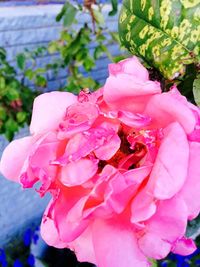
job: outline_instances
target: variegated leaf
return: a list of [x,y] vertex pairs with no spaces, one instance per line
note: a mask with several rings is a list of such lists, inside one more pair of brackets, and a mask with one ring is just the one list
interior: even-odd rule
[[132,53],[140,56],[152,66],[157,67],[164,76],[164,77],[171,80],[185,73],[186,65],[199,62],[200,44],[200,0],[124,0],[119,19],[119,33],[122,44],[128,48]]

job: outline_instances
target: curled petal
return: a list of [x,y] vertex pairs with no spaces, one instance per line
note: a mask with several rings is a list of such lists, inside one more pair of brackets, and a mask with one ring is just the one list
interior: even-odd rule
[[147,116],[146,116],[136,113],[125,111],[119,111],[118,114],[118,119],[126,125],[137,129],[138,128],[144,127],[150,124],[151,120],[151,118]]
[[[56,226],[56,232],[54,228],[54,233],[58,233],[58,237],[57,235],[56,238],[52,237],[52,241],[47,233],[43,235],[43,239],[47,238],[48,243],[56,241],[58,242],[58,245],[55,244],[54,246],[60,246],[60,244],[72,242],[74,240],[87,228],[88,224],[87,220],[80,220],[83,206],[85,202],[85,195],[87,191],[81,187],[73,187],[73,191],[66,187],[54,194],[53,200],[50,203],[45,213],[42,224],[43,230],[44,233],[48,231],[49,227]],[[53,220],[53,225],[52,223]],[[46,228],[47,225],[47,230]]]
[[66,108],[77,101],[77,97],[74,94],[66,92],[49,92],[51,93],[47,93],[39,95],[35,100],[33,106],[33,111],[32,118],[30,126],[30,132],[33,134],[38,134],[57,129],[60,122],[63,118],[65,114],[66,110]]
[[143,81],[147,81],[149,79],[149,75],[147,69],[142,65],[137,57],[133,56],[133,57],[123,60],[117,63],[115,63],[109,64],[109,74],[114,76],[119,74],[121,73],[125,73],[138,78],[139,79]]
[[192,254],[197,248],[193,240],[192,239],[188,239],[184,237],[180,239],[175,243],[175,244],[172,250],[173,252],[173,253],[185,256]]
[[66,138],[68,138],[74,134],[88,130],[94,122],[98,116],[99,114],[98,106],[95,104],[88,102],[84,102],[82,103],[78,103],[71,105],[68,107],[63,121],[59,126],[60,130],[59,132],[59,136],[61,139]]
[[[100,126],[101,127],[92,128],[87,131],[82,132],[84,133],[79,133],[73,136],[69,141],[66,147],[66,149],[64,155],[56,160],[52,162],[52,164],[61,165],[65,165],[70,162],[72,161],[76,161],[82,158],[87,156],[92,152],[97,152],[98,155],[103,157],[102,152],[102,150],[110,148],[112,150],[105,153],[107,153],[106,157],[109,157],[115,152],[119,145],[120,141],[115,132],[114,130],[115,129],[102,127]],[[98,151],[99,147],[101,149]]]
[[0,164],[0,170],[3,175],[8,179],[12,180],[16,182],[19,182],[19,180],[25,160],[26,160],[30,152],[32,147],[33,139],[32,137],[27,137],[12,141],[6,148],[3,153]]
[[97,171],[98,167],[98,160],[92,160],[88,159],[84,158],[86,159],[80,159],[79,161],[73,162],[68,163],[66,166],[62,167],[60,180],[61,180],[62,183],[67,186],[73,186],[80,185],[84,183],[89,179],[93,177]]
[[59,235],[58,230],[53,219],[50,217],[48,217],[49,211],[50,210],[53,203],[53,201],[52,199],[47,207],[45,212],[43,216],[40,228],[41,235],[44,240],[49,246],[53,246],[59,248],[64,248],[66,247],[66,243],[60,240],[60,236]]
[[94,150],[94,152],[97,158],[101,160],[108,160],[114,156],[116,152],[117,152],[120,147],[121,141],[118,135],[116,134],[114,134],[110,139],[110,140],[103,145],[98,148]]
[[51,132],[44,135],[32,144],[32,146],[30,150],[29,155],[25,161],[22,171],[22,175],[20,177],[20,182],[24,188],[31,188],[38,179],[42,184],[42,188],[39,190],[42,196],[46,192],[50,185],[53,180],[55,180],[57,169],[55,166],[50,166],[49,162],[56,157],[58,152],[62,145],[57,138],[55,133]]
[[155,214],[156,210],[156,205],[155,201],[153,197],[148,191],[148,189],[144,187],[140,192],[136,195],[131,204],[131,222],[136,225],[140,227],[143,227],[143,222],[150,218]]

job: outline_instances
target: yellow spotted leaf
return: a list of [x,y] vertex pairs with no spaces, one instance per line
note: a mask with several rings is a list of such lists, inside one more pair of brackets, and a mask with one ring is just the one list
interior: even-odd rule
[[186,66],[193,63],[198,64],[200,57],[200,0],[124,0],[120,14],[119,21],[119,33],[122,44],[129,49],[131,53],[135,54],[141,57],[150,65],[158,68],[165,78],[172,80],[177,77],[184,75]]

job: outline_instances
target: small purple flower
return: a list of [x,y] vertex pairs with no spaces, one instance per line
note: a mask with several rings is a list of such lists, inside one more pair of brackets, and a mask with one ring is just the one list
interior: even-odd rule
[[7,263],[5,251],[2,249],[0,249],[0,265],[3,267],[7,267],[8,263]]
[[168,267],[168,262],[165,261],[161,263],[161,267]]
[[13,267],[23,267],[22,263],[17,259],[18,260],[15,260]]
[[27,262],[29,266],[34,267],[35,265],[35,259],[33,255],[31,254],[30,254],[27,260]]
[[4,259],[1,263],[1,266],[3,267],[7,267],[8,266],[8,262],[5,260]]
[[35,232],[32,238],[34,244],[36,245],[39,239],[39,235]]
[[32,239],[33,232],[32,231],[29,227],[25,232],[23,237],[24,245],[28,247],[29,246],[30,246]]
[[0,249],[0,262],[6,259],[5,251],[2,249]]

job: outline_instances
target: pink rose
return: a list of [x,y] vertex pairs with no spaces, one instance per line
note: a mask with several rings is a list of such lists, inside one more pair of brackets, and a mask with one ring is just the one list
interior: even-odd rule
[[150,81],[147,70],[141,65],[137,58],[134,57],[109,66],[110,75],[104,87],[96,92],[89,94],[82,92],[77,97],[70,93],[62,92],[53,92],[44,94],[37,97],[34,103],[32,120],[30,128],[32,135],[12,142],[4,151],[0,165],[1,171],[7,178],[21,183],[23,187],[31,187],[40,180],[41,186],[37,190],[42,196],[47,192],[51,193],[52,199],[48,206],[42,219],[41,232],[44,239],[48,244],[59,248],[68,247],[75,251],[79,260],[92,262],[99,267],[125,267],[129,266],[140,267],[150,266],[149,259],[162,259],[171,251],[184,255],[192,253],[196,248],[193,241],[185,237],[187,222],[197,216],[200,210],[199,192],[200,188],[200,110],[188,102],[174,86],[168,93],[162,93],[158,82]]

